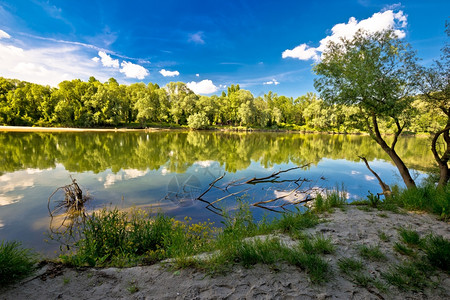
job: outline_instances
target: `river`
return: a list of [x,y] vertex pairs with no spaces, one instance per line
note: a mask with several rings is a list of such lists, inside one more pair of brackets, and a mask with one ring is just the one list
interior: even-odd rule
[[[401,178],[395,168],[381,149],[367,136],[257,132],[253,133],[191,131],[169,131],[143,132],[0,132],[0,240],[16,240],[47,255],[53,255],[59,246],[54,241],[46,242],[50,221],[47,205],[51,194],[58,188],[70,184],[72,177],[90,198],[86,205],[89,211],[107,207],[117,207],[121,209],[138,208],[149,210],[154,213],[163,212],[178,219],[190,216],[194,222],[210,220],[219,225],[222,217],[216,213],[236,207],[236,197],[252,204],[285,196],[264,206],[269,209],[251,206],[256,219],[265,214],[270,216],[276,214],[270,210],[293,209],[292,203],[324,189],[345,188],[349,201],[380,191],[377,181],[357,156],[364,156],[387,184],[402,184]],[[433,163],[428,138],[406,137],[400,139],[396,149],[418,180],[424,179]],[[261,178],[289,169],[269,179],[277,182],[247,184],[243,182],[253,178]],[[52,205],[64,197],[60,190],[50,199]],[[222,176],[202,198],[205,202],[200,201],[196,198],[207,190],[211,183]],[[207,204],[225,198],[212,206]]]

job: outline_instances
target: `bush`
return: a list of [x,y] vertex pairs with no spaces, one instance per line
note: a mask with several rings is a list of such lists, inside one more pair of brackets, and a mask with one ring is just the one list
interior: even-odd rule
[[187,119],[188,127],[192,129],[203,129],[207,128],[209,124],[209,120],[204,112],[199,112],[201,113],[196,113],[192,115],[190,115]]
[[34,269],[34,265],[36,262],[36,254],[29,249],[23,248],[19,242],[7,242],[3,241],[0,245],[0,285],[4,284],[8,284],[16,281],[30,274]]

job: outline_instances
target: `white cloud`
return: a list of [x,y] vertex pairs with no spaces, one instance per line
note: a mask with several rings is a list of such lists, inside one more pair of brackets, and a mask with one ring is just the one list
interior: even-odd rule
[[4,38],[9,39],[11,36],[9,34],[2,30],[0,30],[0,39]]
[[197,73],[196,76],[197,77],[201,76]]
[[121,66],[120,72],[126,74],[124,75],[129,78],[144,79],[147,75],[148,77],[149,73],[148,70],[141,66],[130,62],[122,61]]
[[311,59],[318,60],[321,53],[325,51],[329,42],[339,42],[342,38],[351,39],[360,28],[370,33],[373,33],[392,28],[397,36],[400,38],[404,38],[406,34],[403,29],[407,24],[407,17],[401,10],[396,13],[392,10],[386,10],[386,11],[373,14],[372,16],[359,22],[352,16],[347,23],[341,23],[334,25],[331,30],[332,34],[321,40],[319,47],[310,47],[305,44],[300,45],[291,50],[287,49],[282,54],[282,58],[296,58],[300,60],[309,60]]
[[262,83],[265,85],[270,85],[275,84],[273,85],[277,85],[280,83],[275,79],[273,79],[270,81]]
[[372,181],[376,179],[374,176],[366,175],[364,175],[365,180],[370,181]]
[[307,60],[311,59],[318,60],[319,57],[317,53],[317,49],[309,47],[305,44],[302,44],[298,46],[291,50],[288,49],[282,52],[282,58],[289,58],[287,57],[296,58],[302,60]]
[[101,60],[100,59],[99,57],[93,57],[91,60],[97,63]]
[[189,40],[187,41],[193,42],[199,44],[205,44],[205,42],[203,38],[203,32],[197,32],[197,33],[189,35]]
[[177,71],[170,71],[163,69],[158,72],[163,75],[165,77],[170,77],[179,76],[180,73]]
[[191,82],[186,84],[187,87],[195,93],[198,94],[210,94],[216,92],[218,89],[218,87],[214,85],[212,81],[210,80],[203,80],[199,82],[195,82],[193,81]]
[[112,59],[111,56],[106,53],[102,51],[99,51],[98,54],[100,56],[101,60],[103,66],[108,67],[119,68],[119,60],[117,59]]

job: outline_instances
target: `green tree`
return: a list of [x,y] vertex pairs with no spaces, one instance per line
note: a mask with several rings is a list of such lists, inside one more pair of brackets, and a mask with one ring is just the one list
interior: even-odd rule
[[[390,157],[398,169],[407,187],[414,187],[415,183],[411,176],[407,167],[395,150],[398,138],[408,123],[408,108],[412,100],[412,95],[416,88],[415,68],[416,64],[415,53],[403,42],[397,37],[393,30],[388,30],[374,33],[370,33],[359,30],[352,39],[342,39],[337,42],[330,42],[322,55],[322,61],[314,65],[314,72],[321,77],[315,79],[314,86],[320,93],[322,98],[329,103],[344,104],[357,107],[365,114],[366,129],[372,137]],[[379,121],[389,119],[395,124],[394,139],[389,146],[385,140],[379,126]]]

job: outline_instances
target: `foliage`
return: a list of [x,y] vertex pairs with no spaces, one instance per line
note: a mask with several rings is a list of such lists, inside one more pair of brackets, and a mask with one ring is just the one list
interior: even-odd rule
[[[183,82],[171,82],[164,88],[152,83],[136,83],[128,85],[119,85],[113,77],[103,84],[93,77],[86,82],[79,80],[63,81],[56,88],[0,77],[0,124],[9,125],[91,127],[132,126],[161,126],[188,125],[188,119],[199,128],[210,125],[240,125],[248,127],[279,128],[304,131],[353,132],[363,132],[360,110],[346,104],[331,105],[319,98],[313,93],[308,93],[295,99],[269,92],[261,97],[254,97],[250,92],[234,86],[220,96],[196,96]],[[444,124],[443,116],[428,109],[425,97],[416,97],[414,114],[411,118],[412,122],[410,129],[416,132],[427,132]],[[387,132],[393,132],[396,124],[380,120],[380,128]]]
[[205,112],[201,112],[189,116],[187,119],[187,121],[189,128],[194,129],[202,129],[207,128],[208,124],[209,126],[209,121],[207,117]]
[[[407,187],[413,187],[415,184],[405,164],[394,150],[398,138],[407,125],[410,119],[410,115],[415,113],[411,110],[411,105],[417,84],[415,53],[397,35],[395,31],[388,30],[372,33],[360,30],[355,33],[352,39],[343,39],[335,42],[331,41],[327,44],[327,48],[322,55],[321,62],[315,65],[314,70],[320,77],[315,80],[314,85],[326,102],[333,104],[343,104],[352,106],[359,109],[362,115],[361,121],[365,123],[365,129],[371,136],[390,157],[398,169]],[[379,125],[381,121],[395,123],[395,138],[391,145],[387,144]]]
[[36,254],[29,249],[23,248],[19,242],[11,241],[10,242],[2,241],[0,245],[0,285],[12,283],[23,278],[28,275],[34,270],[34,266],[36,262]]

